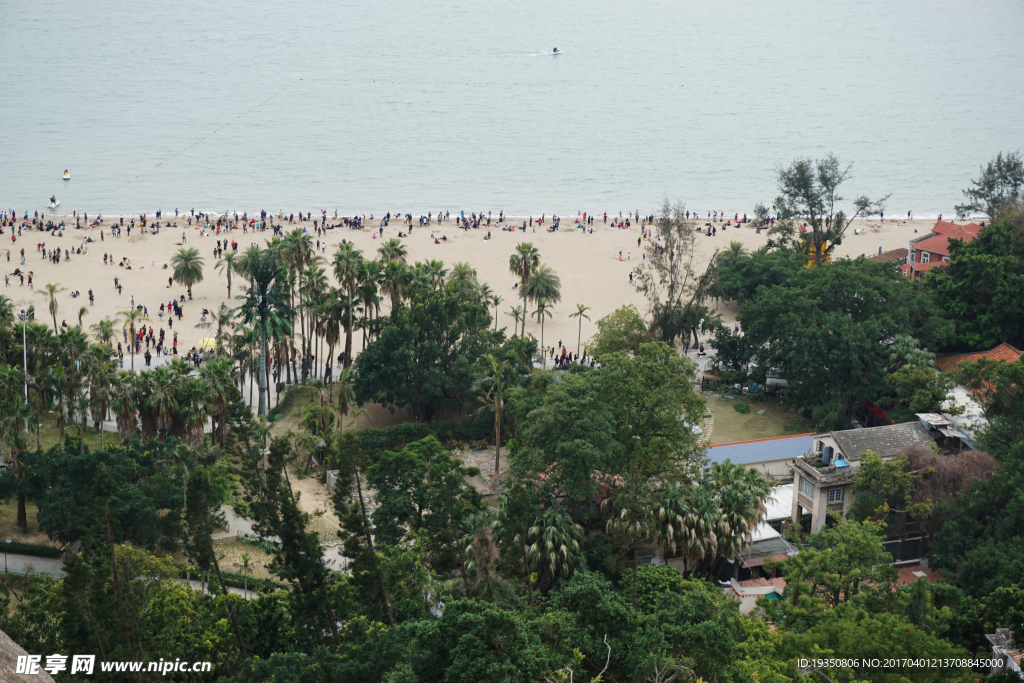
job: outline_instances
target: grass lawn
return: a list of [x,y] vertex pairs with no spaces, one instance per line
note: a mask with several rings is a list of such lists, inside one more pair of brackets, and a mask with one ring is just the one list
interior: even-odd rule
[[[707,407],[714,417],[714,424],[710,440],[712,445],[800,434],[812,431],[811,423],[795,411],[791,412],[789,407],[784,402],[772,399],[764,401],[749,401],[739,398],[733,400],[718,398],[711,394],[706,394]],[[750,412],[746,414],[738,413],[733,406],[741,400],[750,406]],[[761,410],[765,410],[765,414],[756,414]]]
[[37,522],[37,515],[38,511],[33,501],[26,501],[26,510],[28,525],[28,534],[22,534],[16,525],[17,515],[17,498],[13,496],[6,501],[0,500],[0,543],[6,538],[21,542],[43,545],[54,545],[44,533],[40,531]]
[[[50,413],[44,413],[39,428],[39,443],[42,449],[45,450],[59,443],[59,430],[54,416]],[[101,440],[101,435],[93,430],[91,420],[87,425],[85,443],[88,448],[93,451],[100,450]],[[107,432],[103,435],[104,445],[108,447],[119,444],[119,435],[115,432]],[[30,431],[27,447],[31,450],[35,450],[37,443],[37,439],[34,424],[30,421],[29,425]],[[78,435],[78,424],[65,423],[65,438],[71,434]]]

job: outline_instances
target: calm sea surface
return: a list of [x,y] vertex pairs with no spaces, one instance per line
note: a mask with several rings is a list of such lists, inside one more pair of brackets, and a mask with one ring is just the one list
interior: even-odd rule
[[508,213],[651,210],[665,197],[684,200],[692,210],[748,211],[775,196],[774,168],[797,157],[834,153],[855,164],[846,195],[892,193],[887,213],[948,214],[979,166],[998,151],[1024,148],[1024,4],[1019,0],[854,0],[614,2],[606,0],[421,2],[180,0],[172,3],[6,1],[0,3],[0,208],[41,209],[55,192],[62,208],[112,213],[183,209],[338,210],[343,213],[504,210]]

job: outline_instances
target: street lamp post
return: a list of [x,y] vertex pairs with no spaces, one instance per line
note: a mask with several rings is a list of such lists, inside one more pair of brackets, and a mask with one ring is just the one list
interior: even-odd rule
[[7,554],[7,548],[9,543],[11,543],[11,539],[7,538],[5,541],[4,547],[5,555],[5,574],[8,573]]

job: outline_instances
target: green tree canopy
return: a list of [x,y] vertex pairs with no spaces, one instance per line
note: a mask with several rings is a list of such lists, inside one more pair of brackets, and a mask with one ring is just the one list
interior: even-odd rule
[[647,327],[641,315],[633,305],[629,304],[616,309],[613,313],[603,317],[597,321],[598,332],[590,339],[588,351],[591,356],[600,358],[605,355],[618,352],[635,353],[639,348],[640,344],[649,339]]
[[1004,342],[1024,347],[1024,298],[1019,295],[1024,289],[1024,210],[1019,209],[1004,220],[986,227],[976,239],[966,245],[959,240],[950,240],[950,259],[947,266],[934,269],[927,274],[925,281],[956,327],[956,345],[973,350],[986,350]]

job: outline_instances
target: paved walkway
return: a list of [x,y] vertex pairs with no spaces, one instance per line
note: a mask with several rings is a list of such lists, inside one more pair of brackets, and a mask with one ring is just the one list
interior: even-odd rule
[[[23,573],[30,570],[36,573],[48,573],[57,579],[64,574],[62,560],[57,559],[43,558],[27,555],[9,553],[6,557],[5,571]],[[250,590],[247,597],[243,589],[229,586],[228,591],[233,594],[251,599],[256,597],[254,591]],[[179,582],[188,584],[196,590],[201,590],[204,586],[197,580],[179,580]]]

